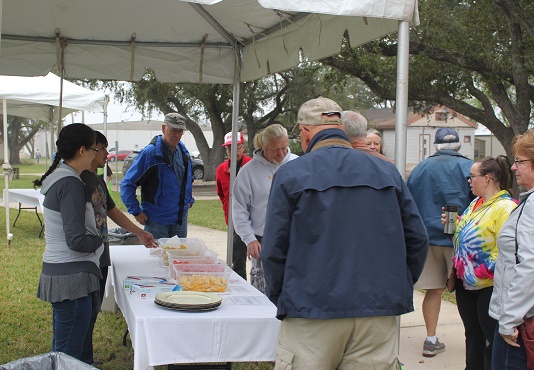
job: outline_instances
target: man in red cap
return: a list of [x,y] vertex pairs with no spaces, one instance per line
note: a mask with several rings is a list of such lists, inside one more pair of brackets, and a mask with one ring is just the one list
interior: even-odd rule
[[[230,181],[230,159],[232,139],[232,133],[230,132],[224,136],[224,146],[229,159],[219,165],[216,171],[216,191],[222,203],[225,216],[226,225],[228,222],[228,211],[229,203]],[[246,280],[246,246],[238,235],[234,231],[233,244],[233,256],[232,267],[235,272]],[[245,147],[243,135],[238,132],[236,140],[237,150],[237,159],[236,176],[241,167],[251,160],[252,158],[244,154]]]

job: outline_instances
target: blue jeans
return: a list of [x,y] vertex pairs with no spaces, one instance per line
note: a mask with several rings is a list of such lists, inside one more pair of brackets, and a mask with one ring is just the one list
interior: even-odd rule
[[527,370],[527,359],[522,338],[519,334],[517,343],[521,346],[519,348],[508,345],[498,331],[498,327],[497,325],[493,342],[493,347],[492,368],[496,370]]
[[63,352],[75,358],[83,361],[82,354],[84,351],[84,344],[90,324],[93,307],[93,300],[91,294],[74,300],[67,300],[60,302],[52,303],[53,315],[53,332],[52,351]]
[[[87,332],[84,342],[81,356],[81,360],[89,364],[94,364],[93,341],[93,333],[98,314],[100,310],[93,304],[90,323]],[[105,289],[108,274],[109,266],[100,267],[101,272],[100,287],[100,303],[103,301]]]
[[149,219],[146,221],[145,225],[144,230],[152,234],[154,239],[165,238],[170,238],[174,236],[178,236],[180,238],[187,238],[187,214],[185,214],[182,221],[182,225],[179,225],[178,223],[166,225],[159,224]]

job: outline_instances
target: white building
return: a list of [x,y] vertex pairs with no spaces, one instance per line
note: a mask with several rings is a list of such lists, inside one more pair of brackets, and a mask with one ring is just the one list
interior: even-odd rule
[[[436,152],[434,145],[435,134],[438,129],[444,127],[449,127],[455,129],[459,134],[461,146],[460,153],[469,158],[474,160],[474,132],[477,127],[476,123],[461,115],[445,107],[436,107],[430,115],[423,115],[411,112],[408,113],[407,122],[406,165],[407,174],[409,174],[418,163],[427,158]],[[392,108],[387,108],[383,109],[371,109],[362,113],[367,118],[369,126],[382,132],[385,151],[385,155],[394,160],[395,146],[395,113]]]

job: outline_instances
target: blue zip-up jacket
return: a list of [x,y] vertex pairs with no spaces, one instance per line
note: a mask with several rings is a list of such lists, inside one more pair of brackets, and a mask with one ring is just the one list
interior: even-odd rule
[[[261,252],[268,298],[277,306],[277,318],[282,319],[288,316],[293,318],[326,319],[399,315],[413,311],[413,285],[421,274],[427,256],[428,240],[424,226],[415,204],[402,178],[394,165],[361,151],[337,145],[330,145],[310,152],[280,167],[274,177],[269,198]],[[310,149],[320,141],[333,138],[349,140],[340,129],[326,129],[316,134],[310,144]]]
[[474,198],[467,180],[470,174],[471,167],[474,162],[454,150],[440,150],[417,165],[409,177],[407,185],[416,203],[428,233],[430,245],[436,246],[453,247],[452,241],[449,235],[444,234],[444,228],[441,221],[442,207],[447,204],[458,206],[458,214],[461,215]]
[[[182,222],[182,218],[187,215],[188,209],[194,202],[192,194],[192,185],[193,179],[190,155],[183,143],[179,142],[174,155],[175,165],[180,162],[176,156],[180,155],[184,164],[183,181],[180,183],[164,151],[161,135],[155,137],[139,154],[125,175],[121,183],[121,198],[130,214],[137,215],[143,212],[151,220],[159,224],[168,225]],[[140,205],[136,195],[136,188],[141,186],[141,203]]]

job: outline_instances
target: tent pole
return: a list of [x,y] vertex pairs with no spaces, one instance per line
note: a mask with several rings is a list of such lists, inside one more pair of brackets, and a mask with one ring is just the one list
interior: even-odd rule
[[406,152],[407,130],[408,93],[409,51],[409,22],[405,21],[399,21],[398,39],[397,62],[396,116],[395,131],[395,163],[397,168],[404,179],[406,178]]
[[6,217],[6,233],[7,243],[9,247],[12,236],[10,232],[9,193],[8,194],[9,187],[9,176],[12,170],[12,169],[9,163],[8,140],[7,117],[7,103],[6,99],[3,99],[3,121],[4,155],[4,160],[2,168],[3,169],[5,184],[4,197]]
[[[103,134],[107,139],[107,107],[109,102],[109,98],[107,94],[105,97],[105,101],[103,115]],[[108,179],[107,172],[108,166],[107,159],[104,168],[104,173],[103,178],[107,188],[108,185]]]
[[230,167],[230,183],[228,215],[227,253],[227,265],[232,267],[233,257],[233,238],[234,232],[231,208],[232,198],[232,190],[236,175],[236,166],[235,166],[237,155],[237,146],[236,144],[237,140],[240,94],[240,79],[241,49],[236,46],[235,57],[234,79],[233,92],[232,126],[232,139],[230,159],[231,166]]
[[61,56],[59,69],[60,75],[60,94],[59,98],[58,117],[57,137],[59,138],[59,135],[62,128],[62,115],[63,93],[64,71],[64,50],[66,46],[64,42],[61,42]]

